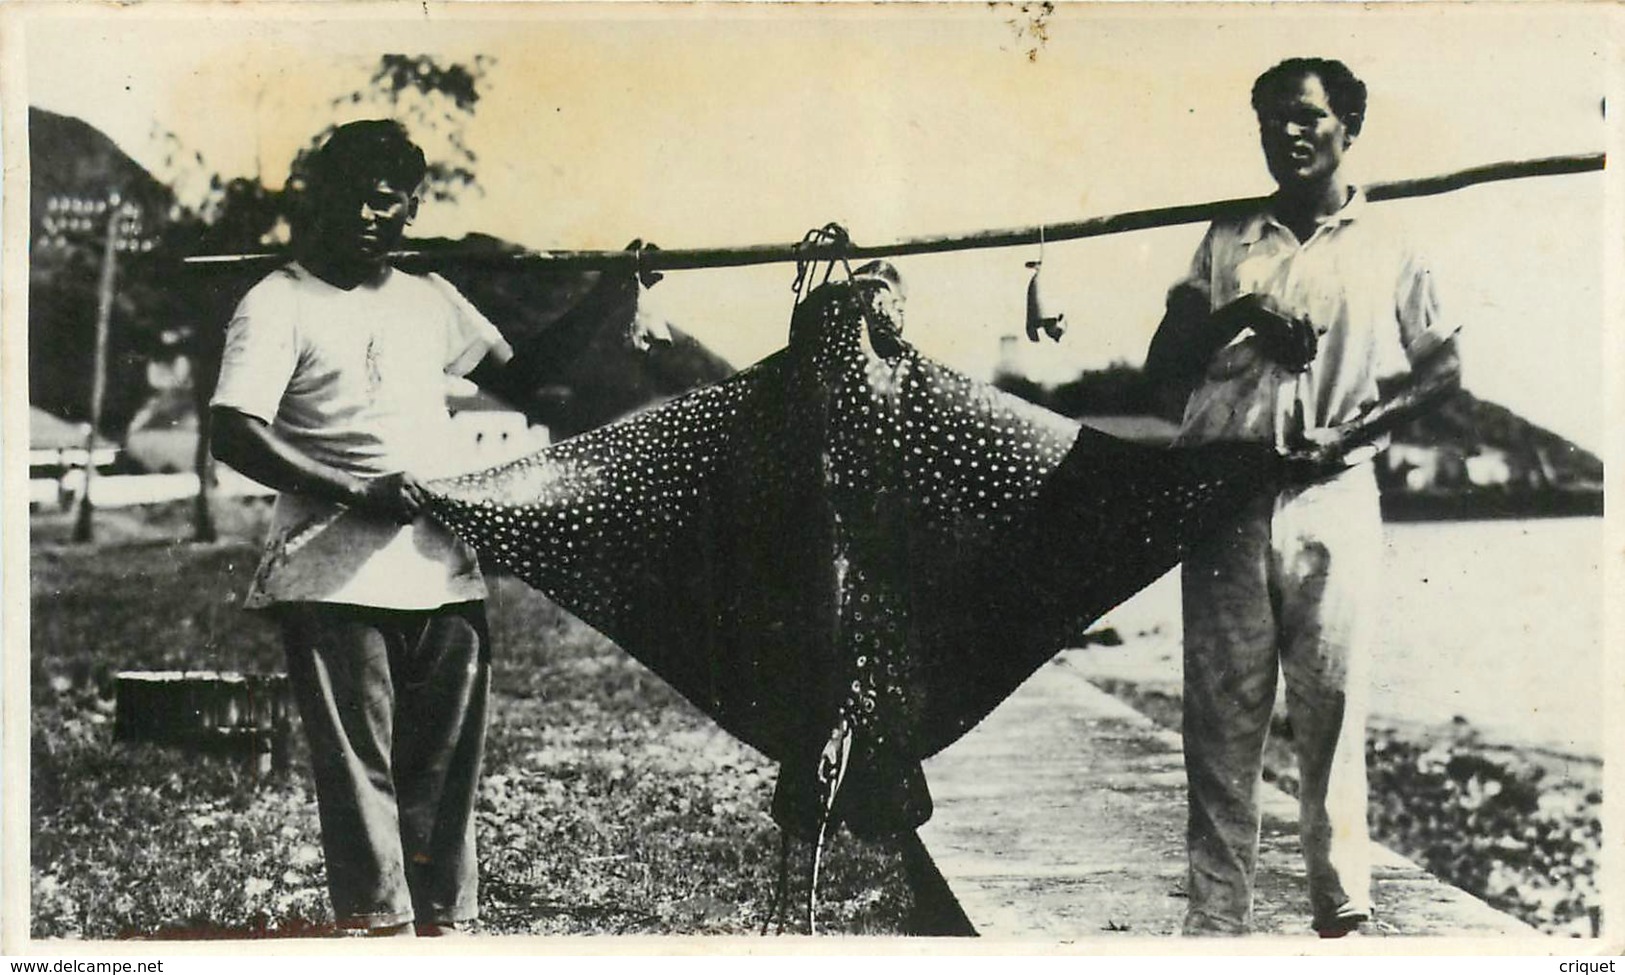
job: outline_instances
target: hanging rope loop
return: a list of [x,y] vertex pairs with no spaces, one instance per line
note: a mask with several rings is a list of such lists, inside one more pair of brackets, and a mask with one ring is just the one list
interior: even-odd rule
[[[822,227],[809,230],[793,248],[797,253],[797,273],[792,286],[798,304],[817,286],[828,282],[838,261],[850,279],[851,271],[847,256],[852,247],[850,235],[846,229],[836,222],[829,222]],[[815,285],[811,282],[817,275],[817,267],[820,262],[825,264],[822,280]]]
[[[853,249],[849,257],[867,259],[1018,246],[1034,242],[1036,229],[1059,242],[1154,228],[1206,222],[1233,214],[1250,212],[1265,201],[1260,197],[1177,205],[1091,217],[1069,222],[1053,222],[1042,228],[1022,227],[984,230],[971,233],[911,238]],[[1371,184],[1366,187],[1367,200],[1375,202],[1436,195],[1490,182],[1601,171],[1606,165],[1605,153],[1595,152],[1490,164],[1430,177]],[[579,250],[531,251],[521,253],[438,251],[399,251],[391,259],[434,270],[449,264],[486,265],[504,269],[535,264],[600,268],[619,265],[626,257],[614,252]],[[800,259],[801,244],[762,244],[745,246],[666,250],[655,263],[655,270],[669,270],[749,266]],[[241,265],[276,265],[287,260],[284,252],[192,255],[182,261],[189,267],[229,269]]]

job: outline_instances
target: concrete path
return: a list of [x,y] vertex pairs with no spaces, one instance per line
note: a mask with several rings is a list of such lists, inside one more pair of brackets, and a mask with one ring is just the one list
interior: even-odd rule
[[[1185,906],[1183,888],[1186,799],[1179,737],[1089,683],[1063,654],[1040,671],[969,735],[925,765],[937,810],[919,835],[970,924],[984,937],[1054,942],[1177,935]],[[1368,935],[1539,937],[1533,929],[1436,878],[1397,854],[1377,848],[1374,895],[1378,917]],[[1304,873],[1296,836],[1296,802],[1267,786],[1255,912],[1259,932],[1315,941],[1308,928]]]

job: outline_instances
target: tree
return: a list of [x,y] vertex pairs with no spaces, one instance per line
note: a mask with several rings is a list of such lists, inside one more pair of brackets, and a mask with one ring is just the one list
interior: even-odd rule
[[426,190],[432,200],[453,201],[464,191],[479,191],[474,170],[479,158],[464,138],[467,120],[474,115],[480,97],[479,90],[495,60],[480,54],[470,64],[442,63],[427,55],[383,54],[367,87],[335,100],[333,105],[372,105],[385,109],[385,114],[404,122],[429,159]]
[[[495,60],[479,55],[470,64],[443,62],[429,55],[382,55],[364,86],[331,100],[332,108],[369,106],[406,124],[429,158],[425,191],[432,200],[453,201],[463,192],[478,190],[475,153],[466,141],[465,128],[480,98],[480,87]],[[178,213],[165,242],[167,254],[250,253],[285,244],[291,228],[297,228],[307,159],[337,126],[336,120],[320,130],[296,156],[286,183],[279,189],[266,186],[260,176],[208,177],[208,191],[202,203]],[[200,433],[195,462],[200,487],[194,510],[194,537],[202,542],[215,539],[210,492],[215,473],[209,447],[208,399],[217,380],[224,325],[233,305],[259,272],[221,271],[202,273],[177,266],[177,292],[185,296],[185,342],[176,349],[189,355],[194,363],[194,399]],[[185,152],[177,139],[171,155],[176,165],[203,166],[202,156]]]

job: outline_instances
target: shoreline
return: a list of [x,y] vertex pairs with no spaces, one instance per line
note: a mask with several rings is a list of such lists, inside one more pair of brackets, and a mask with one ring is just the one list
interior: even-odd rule
[[[1606,652],[1604,639],[1601,524],[1590,517],[1565,519],[1402,522],[1383,525],[1382,574],[1371,599],[1370,721],[1414,734],[1447,734],[1465,719],[1485,742],[1537,751],[1555,761],[1601,762],[1609,753],[1602,711]],[[1121,647],[1102,646],[1098,637],[1076,663],[1089,674],[1178,689],[1182,683],[1181,580],[1176,569],[1095,622],[1094,635],[1115,629]]]
[[[1417,722],[1387,722],[1375,717],[1367,723],[1368,821],[1372,839],[1412,859],[1441,879],[1546,932],[1574,937],[1597,937],[1603,917],[1598,880],[1601,856],[1602,760],[1554,754],[1540,747],[1487,741],[1466,721],[1444,728]],[[1161,725],[1178,733],[1181,689],[1091,674],[1087,681]],[[1292,795],[1297,795],[1296,761],[1292,751],[1290,724],[1279,710],[1273,718],[1264,751],[1263,780]]]
[[1600,489],[1553,489],[1539,491],[1514,491],[1485,489],[1455,492],[1427,492],[1393,491],[1382,493],[1380,502],[1383,522],[1396,524],[1492,520],[1597,517],[1604,516],[1604,492]]

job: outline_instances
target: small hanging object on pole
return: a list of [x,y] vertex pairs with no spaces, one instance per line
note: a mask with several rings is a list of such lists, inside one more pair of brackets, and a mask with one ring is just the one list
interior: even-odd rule
[[[812,257],[858,260],[1028,245],[1047,228],[1019,227],[905,239],[883,244],[855,245],[844,237],[771,244],[666,250],[646,255],[646,267],[662,270],[738,267],[785,262],[805,263]],[[1436,195],[1490,182],[1591,172],[1605,170],[1606,154],[1597,152],[1490,164],[1430,177],[1369,184],[1364,192],[1369,203]],[[1224,216],[1251,212],[1265,201],[1261,197],[1186,204],[1111,214],[1052,224],[1048,232],[1060,240],[1075,240],[1154,228],[1209,222]],[[522,268],[536,265],[601,269],[635,263],[635,257],[623,251],[573,250],[507,252],[436,250],[395,252],[391,259],[415,269],[437,269],[448,265]],[[182,262],[191,267],[228,269],[245,266],[275,266],[287,260],[284,252],[192,255]]]
[[1046,298],[1042,278],[1044,235],[1042,225],[1039,229],[1039,243],[1040,251],[1038,260],[1027,262],[1025,266],[1033,270],[1033,274],[1028,284],[1026,311],[1026,331],[1030,342],[1039,342],[1040,329],[1053,340],[1059,341],[1065,332],[1064,313],[1054,310]]
[[669,320],[658,300],[652,296],[650,289],[664,277],[663,272],[649,268],[645,261],[645,251],[659,251],[658,245],[646,245],[640,237],[629,246],[635,252],[633,278],[633,313],[626,338],[629,347],[640,353],[648,353],[657,348],[669,348],[674,342]]

